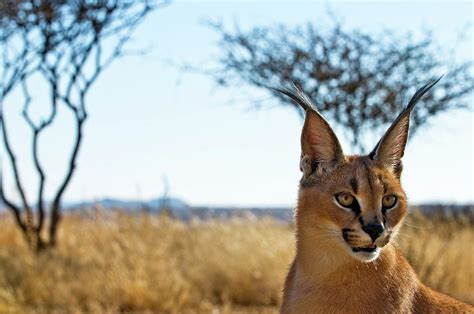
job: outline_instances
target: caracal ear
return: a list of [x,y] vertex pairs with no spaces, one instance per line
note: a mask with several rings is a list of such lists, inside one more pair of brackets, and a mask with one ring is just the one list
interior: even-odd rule
[[334,164],[340,162],[344,157],[342,149],[338,139],[327,121],[316,111],[311,109],[307,109],[301,137],[302,157],[306,156],[310,158],[312,167],[320,163],[327,164]]
[[334,165],[343,160],[344,157],[342,149],[338,139],[329,124],[315,108],[307,95],[299,88],[295,86],[295,93],[289,90],[273,89],[288,96],[296,103],[304,109],[305,113],[305,120],[301,137],[301,144],[302,150],[300,168],[303,172],[304,176],[308,176],[315,171],[318,167],[322,170],[327,166]]
[[395,120],[378,143],[374,149],[368,156],[374,160],[378,160],[386,164],[387,167],[391,168],[394,174],[398,177],[400,177],[402,167],[401,160],[404,155],[405,147],[407,142],[409,130],[410,115],[414,107],[421,97],[433,87],[442,77],[425,85],[416,92],[406,107]]

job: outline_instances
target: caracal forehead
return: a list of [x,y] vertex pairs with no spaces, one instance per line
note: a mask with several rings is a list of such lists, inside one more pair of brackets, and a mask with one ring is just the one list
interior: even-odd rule
[[334,169],[330,172],[323,176],[313,175],[306,178],[302,177],[301,188],[308,188],[316,186],[331,186],[344,187],[348,189],[356,195],[368,195],[385,193],[396,188],[400,188],[400,180],[396,173],[392,168],[388,168],[379,162],[374,160],[367,156],[349,155],[351,156],[345,156],[343,161]]

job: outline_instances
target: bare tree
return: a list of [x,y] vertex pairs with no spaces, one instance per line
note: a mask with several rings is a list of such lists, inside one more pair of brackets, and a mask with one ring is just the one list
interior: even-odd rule
[[[345,130],[354,147],[364,149],[364,143],[360,140],[367,134],[386,126],[420,85],[442,74],[446,74],[434,91],[425,96],[412,115],[412,132],[431,118],[441,112],[458,108],[469,108],[469,102],[467,97],[474,87],[472,62],[457,64],[443,64],[444,59],[453,60],[451,51],[444,51],[437,46],[429,31],[416,40],[412,34],[400,35],[385,31],[375,35],[357,30],[347,30],[334,18],[334,24],[326,29],[309,24],[305,27],[288,28],[284,26],[270,27],[256,27],[248,31],[242,31],[238,26],[231,32],[220,24],[210,23],[211,27],[220,35],[220,56],[217,67],[205,72],[220,86],[249,86],[265,90],[282,105],[292,106],[301,113],[300,108],[272,88],[286,88],[292,89],[294,84],[301,88],[311,99],[320,111],[340,127]],[[259,106],[269,103],[256,101]]]
[[[57,231],[61,216],[61,201],[76,169],[76,163],[83,137],[83,130],[87,117],[87,95],[100,75],[112,62],[126,54],[125,46],[136,28],[152,10],[168,2],[164,0],[5,0],[0,3],[1,49],[2,56],[1,63],[2,75],[0,84],[1,100],[0,119],[3,145],[12,171],[16,189],[19,195],[20,203],[15,203],[5,192],[3,180],[0,185],[1,199],[13,214],[16,222],[30,245],[39,250],[56,245]],[[56,121],[58,106],[64,106],[73,115],[75,134],[66,172],[50,203],[46,204],[44,197],[44,192],[47,174],[42,165],[39,154],[39,146],[41,135]],[[20,89],[23,100],[22,117],[32,131],[32,155],[35,169],[39,179],[36,205],[29,199],[21,180],[20,171],[16,156],[12,148],[11,141],[16,140],[9,134],[3,108],[9,95],[16,89]],[[30,109],[32,98],[29,93],[33,74],[42,80],[48,88],[49,97],[47,101],[49,108],[47,116],[41,119],[34,117]],[[45,222],[49,213],[49,225],[45,239]]]

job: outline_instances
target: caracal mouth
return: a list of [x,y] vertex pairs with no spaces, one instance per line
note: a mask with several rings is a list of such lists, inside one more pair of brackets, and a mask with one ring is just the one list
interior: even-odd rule
[[367,263],[371,262],[375,260],[379,257],[382,249],[374,244],[372,244],[364,247],[353,247],[349,246],[350,248],[350,255],[357,260],[362,262]]
[[369,245],[364,247],[352,247],[352,251],[355,253],[362,252],[372,253],[376,251],[378,247],[374,244]]

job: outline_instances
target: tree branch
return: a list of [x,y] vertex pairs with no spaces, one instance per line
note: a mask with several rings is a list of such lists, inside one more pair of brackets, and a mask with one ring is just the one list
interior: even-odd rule
[[[362,135],[382,128],[392,120],[395,113],[400,111],[420,81],[427,81],[445,72],[446,64],[440,49],[435,45],[432,34],[428,31],[420,40],[413,40],[410,34],[399,36],[387,31],[373,34],[355,30],[347,30],[341,25],[336,23],[328,29],[309,24],[305,28],[299,27],[290,29],[284,26],[268,27],[255,27],[249,31],[242,32],[237,25],[233,31],[226,30],[222,24],[209,23],[210,27],[220,35],[220,47],[221,55],[215,68],[203,69],[189,66],[185,69],[212,77],[218,86],[244,86],[255,87],[268,93],[282,105],[291,106],[301,114],[300,108],[274,92],[271,88],[291,88],[293,84],[300,86],[322,113],[336,124],[346,130],[352,145],[357,148],[363,147]],[[473,66],[471,62],[465,62],[458,65],[450,65],[450,70],[437,87],[435,92],[422,99],[420,105],[414,110],[411,129],[415,130],[427,122],[430,118],[443,111],[469,107],[465,97],[474,90]]]
[[19,207],[9,200],[8,199],[5,194],[3,186],[3,163],[2,163],[0,171],[0,197],[2,201],[13,214],[16,222],[22,231],[26,234],[27,230],[26,224],[23,221],[21,217],[21,211]]
[[[16,87],[21,84],[21,90],[24,98],[22,116],[32,133],[32,154],[34,166],[39,178],[37,208],[36,241],[38,246],[42,244],[40,234],[45,224],[45,215],[44,192],[47,178],[46,171],[40,161],[39,148],[41,134],[52,125],[57,115],[58,106],[63,105],[73,113],[76,132],[65,175],[53,197],[50,209],[49,245],[53,246],[56,242],[56,234],[61,215],[61,200],[74,174],[83,136],[83,127],[87,117],[86,102],[88,93],[103,71],[118,58],[124,55],[124,47],[130,39],[133,32],[151,10],[168,1],[152,0],[58,1],[60,2],[23,0],[24,1],[9,1],[9,5],[0,4],[0,25],[2,29],[0,40],[9,50],[4,50],[2,82],[2,99]],[[35,119],[30,112],[31,96],[28,89],[31,73],[39,73],[40,79],[50,86],[49,102],[51,107],[46,117],[39,120]],[[4,119],[1,115],[4,144],[13,170],[16,187],[19,192],[27,214],[27,221],[22,221],[20,208],[6,199],[6,203],[19,218],[19,225],[28,229],[32,221],[32,212],[20,181],[19,170],[14,153],[11,148]],[[5,197],[2,187],[2,199]]]
[[23,186],[21,182],[20,176],[16,160],[16,156],[11,148],[8,136],[8,133],[4,117],[3,109],[0,112],[0,122],[3,139],[4,144],[6,152],[10,162],[11,167],[13,171],[14,180],[24,208],[26,215],[26,223],[28,227],[32,227],[33,223],[33,219],[31,209],[27,200],[25,192]]

